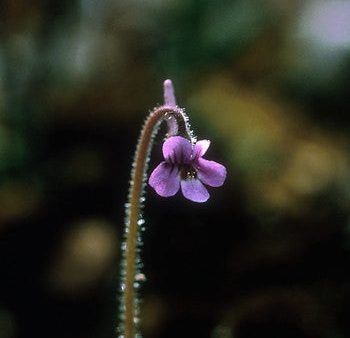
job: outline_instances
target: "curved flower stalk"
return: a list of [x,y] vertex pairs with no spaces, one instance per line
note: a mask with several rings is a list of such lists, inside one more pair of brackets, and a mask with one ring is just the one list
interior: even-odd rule
[[151,174],[149,183],[160,196],[166,197],[175,195],[181,187],[182,193],[186,198],[196,202],[204,202],[209,198],[209,194],[203,184],[214,187],[221,186],[224,182],[226,175],[226,168],[217,162],[205,160],[203,156],[211,143],[207,140],[196,141],[190,128],[188,118],[183,109],[177,107],[172,81],[167,79],[164,83],[164,105],[156,108],[151,112],[144,125],[137,146],[132,169],[128,200],[126,208],[124,241],[122,245],[121,283],[120,322],[118,329],[119,338],[130,338],[141,337],[138,331],[139,313],[139,301],[137,290],[141,281],[145,279],[141,271],[142,264],[139,255],[141,243],[140,232],[144,223],[141,212],[144,201],[144,191],[150,153],[154,138],[162,121],[166,121],[168,127],[167,138],[163,145],[163,154],[165,159]]

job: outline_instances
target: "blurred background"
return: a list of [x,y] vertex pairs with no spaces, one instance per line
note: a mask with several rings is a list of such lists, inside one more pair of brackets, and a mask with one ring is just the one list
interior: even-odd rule
[[[186,108],[196,135],[213,141],[206,158],[225,164],[228,169],[228,178],[223,188],[210,189],[211,197],[206,204],[194,204],[179,195],[164,200],[147,187],[143,259],[147,280],[142,287],[142,331],[145,338],[187,337],[214,338],[253,338],[262,336],[292,338],[341,338],[350,336],[350,279],[347,272],[350,261],[349,89],[350,85],[350,2],[345,0],[72,0],[1,0],[0,5],[0,338],[50,337],[55,338],[115,338],[119,251],[131,163],[140,128],[149,110],[162,102],[162,83],[167,77],[173,79],[179,105]],[[155,141],[151,170],[161,158],[162,135]]]

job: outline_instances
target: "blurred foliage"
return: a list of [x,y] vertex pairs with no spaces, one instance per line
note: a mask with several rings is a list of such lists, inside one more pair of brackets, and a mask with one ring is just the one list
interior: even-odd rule
[[[113,337],[115,328],[118,256],[131,161],[139,130],[148,110],[161,101],[161,85],[165,78],[173,78],[179,104],[186,108],[198,137],[211,139],[210,157],[228,166],[228,178],[223,189],[211,189],[211,199],[204,205],[193,204],[180,198],[161,199],[150,190],[145,211],[147,230],[144,234],[144,271],[148,281],[143,286],[143,331],[145,337],[253,338],[258,336],[339,338],[349,336],[350,282],[346,272],[350,261],[349,212],[350,193],[349,156],[350,6],[347,0],[305,1],[273,0],[145,0],[111,1],[4,0],[0,4],[0,338],[49,337]],[[155,144],[153,165],[160,156],[161,137]]]

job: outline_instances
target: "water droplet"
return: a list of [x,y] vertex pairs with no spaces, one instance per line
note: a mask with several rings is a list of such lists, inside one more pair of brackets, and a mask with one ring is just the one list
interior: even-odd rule
[[145,222],[145,220],[143,219],[139,219],[137,222],[138,225],[140,226],[144,224]]
[[145,274],[141,273],[137,273],[135,276],[135,280],[138,281],[146,281],[146,277]]

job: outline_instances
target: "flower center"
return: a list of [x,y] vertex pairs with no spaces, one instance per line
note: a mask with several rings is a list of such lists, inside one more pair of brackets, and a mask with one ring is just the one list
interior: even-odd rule
[[181,179],[186,180],[192,179],[196,179],[197,177],[197,173],[195,169],[191,166],[189,165],[183,165],[181,169]]

